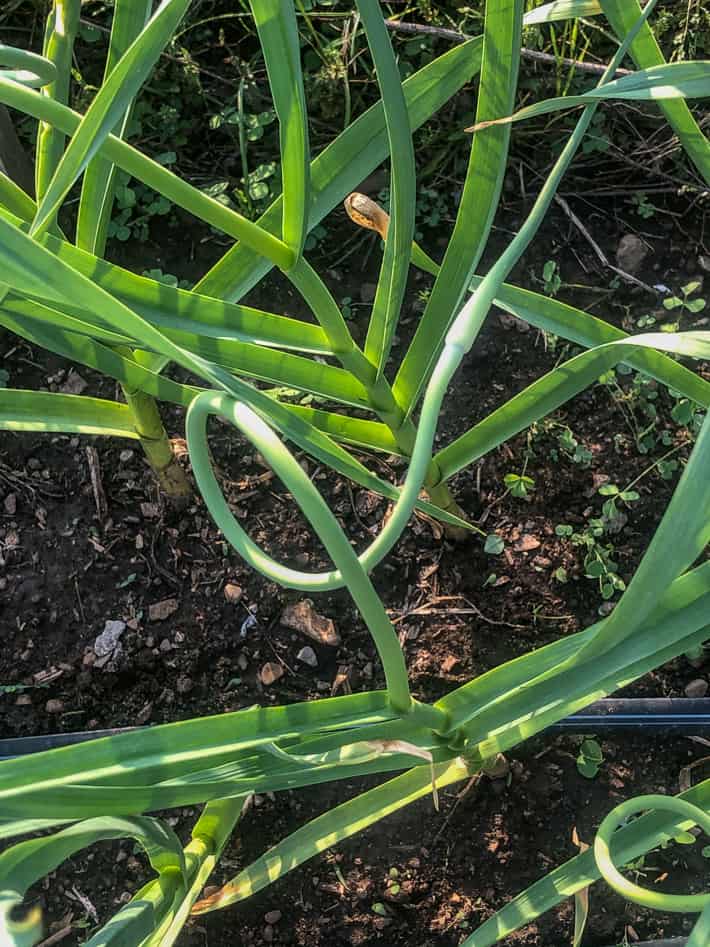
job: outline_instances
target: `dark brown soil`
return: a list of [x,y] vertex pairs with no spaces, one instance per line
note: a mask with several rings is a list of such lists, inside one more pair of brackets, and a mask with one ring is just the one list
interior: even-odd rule
[[[383,684],[370,637],[346,592],[317,597],[316,610],[334,620],[344,640],[339,650],[316,646],[318,666],[312,670],[295,658],[307,640],[279,624],[283,607],[300,599],[248,570],[222,540],[199,499],[181,513],[165,506],[137,449],[126,442],[79,437],[2,434],[0,453],[0,634],[0,684],[23,686],[2,696],[4,737],[164,722],[267,702],[286,703],[330,694],[335,687],[365,690]],[[190,924],[182,942],[217,945],[277,943],[319,947],[380,944],[454,945],[509,898],[573,854],[572,827],[589,843],[601,818],[615,803],[640,791],[677,792],[679,769],[707,751],[681,738],[605,742],[605,764],[593,782],[576,772],[576,738],[540,738],[519,752],[510,783],[485,780],[459,801],[460,786],[445,794],[439,815],[424,801],[313,861],[245,905]],[[583,524],[602,509],[597,487],[608,480],[624,488],[670,448],[638,453],[634,430],[648,423],[639,400],[630,398],[631,379],[620,378],[618,390],[598,384],[554,416],[559,427],[538,425],[455,478],[454,493],[473,520],[506,540],[502,556],[485,555],[480,536],[452,545],[430,521],[414,518],[389,559],[375,572],[375,583],[400,631],[416,696],[430,701],[480,672],[596,621],[602,602],[596,582],[584,577],[579,550],[554,534],[557,523]],[[571,353],[561,340],[554,348],[538,331],[492,313],[446,404],[440,431],[442,445]],[[284,488],[234,430],[215,423],[211,442],[232,507],[258,542],[283,561],[314,570],[326,561]],[[102,921],[146,878],[144,864],[125,846],[108,846],[61,869],[40,894],[55,925],[85,917],[72,886],[93,901]],[[257,799],[226,853],[214,883],[225,879],[303,822],[369,784],[358,781]],[[641,496],[614,542],[620,575],[628,581],[664,510],[675,484],[652,470],[635,486]],[[540,251],[518,268],[517,281],[526,286],[548,258],[558,259],[567,284],[605,285],[589,249],[562,214],[551,219]],[[686,921],[627,907],[601,888],[593,894],[588,944],[612,944],[631,926],[629,939],[683,932]],[[359,548],[371,540],[387,508],[383,500],[329,475],[308,460],[309,471]],[[642,278],[676,287],[700,275],[701,241],[664,228],[665,217],[652,226],[658,249]],[[71,380],[67,363],[5,335],[0,342],[13,387],[60,388]],[[559,295],[627,328],[659,304],[652,296],[622,288],[604,295],[565,287]],[[665,871],[678,890],[702,889],[704,861],[697,846],[651,856],[650,879]],[[574,909],[569,902],[508,942],[519,945],[568,945]],[[629,693],[676,697],[699,672],[681,658],[635,684]],[[98,668],[91,647],[107,620],[127,621],[121,658]],[[673,398],[656,391],[657,433],[665,430],[679,460],[687,456],[691,438],[670,417]],[[337,295],[359,301],[361,286],[377,277],[374,252],[365,271],[329,270]],[[303,315],[297,300],[273,277],[249,301]],[[565,425],[591,454],[588,465],[574,464],[557,443]],[[502,477],[524,469],[536,485],[527,501],[507,494]],[[414,326],[424,278],[414,281],[401,346]],[[116,386],[77,366],[91,393],[114,397]],[[366,461],[390,480],[403,476],[400,461],[372,456]],[[606,209],[604,246],[612,255],[622,227]],[[263,687],[258,671],[275,660],[286,672],[276,685]],[[99,503],[90,474],[90,448],[100,467]],[[179,412],[165,410],[171,435],[182,436]],[[505,229],[516,229],[523,207],[512,202]],[[184,832],[196,815],[188,810],[170,815]],[[224,597],[227,582],[243,590],[236,604]],[[391,868],[398,871],[399,895],[387,893]],[[168,601],[165,619],[151,617],[151,606]],[[282,918],[269,927],[263,916],[276,909]],[[552,576],[562,566],[569,574],[565,584]],[[369,308],[356,309],[356,332]]]

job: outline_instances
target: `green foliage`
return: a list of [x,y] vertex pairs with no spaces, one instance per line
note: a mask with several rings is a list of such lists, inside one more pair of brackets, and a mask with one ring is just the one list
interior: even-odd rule
[[[115,195],[116,211],[108,226],[108,236],[123,242],[133,239],[142,243],[148,240],[150,232],[151,218],[168,216],[173,210],[173,204],[161,195],[157,195],[152,191],[139,183],[129,187],[129,175],[118,174]],[[160,163],[168,164],[175,159],[174,153],[168,153]]]
[[656,214],[656,207],[649,201],[645,192],[640,191],[633,194],[631,200],[636,209],[636,213],[643,219],[650,219]]
[[557,441],[562,452],[574,463],[582,467],[587,467],[590,463],[592,459],[592,453],[577,440],[570,429],[565,427],[558,436]]
[[701,289],[701,283],[698,281],[694,281],[687,284],[681,288],[682,297],[674,296],[670,297],[663,300],[664,309],[671,311],[677,310],[679,315],[684,311],[694,315],[704,310],[706,303],[706,299],[694,295]]
[[[618,573],[619,566],[614,557],[616,555],[614,544],[608,540],[608,536],[618,531],[617,525],[620,515],[614,502],[615,496],[603,506],[603,516],[590,518],[586,527],[578,531],[568,524],[558,524],[555,529],[556,535],[565,539],[569,539],[572,545],[582,550],[584,575],[598,583],[600,593],[604,601],[611,599],[617,591],[623,591],[626,587],[625,583]],[[562,570],[564,576],[556,575],[557,581],[567,581],[567,570]],[[606,509],[607,503],[612,504]]]
[[548,295],[553,297],[557,295],[562,285],[562,281],[560,276],[558,264],[552,260],[547,260],[543,267],[542,277],[544,292]]
[[495,534],[489,534],[486,538],[484,545],[484,552],[490,555],[499,555],[503,552],[505,544],[504,543],[503,538]]
[[606,484],[598,488],[599,494],[609,498],[604,503],[602,507],[602,512],[604,520],[610,525],[612,525],[621,518],[620,505],[628,505],[636,501],[640,498],[637,491],[628,489],[624,490],[620,490],[618,486],[614,484]]
[[579,753],[575,763],[580,774],[586,778],[591,779],[595,778],[603,761],[603,753],[600,745],[595,739],[585,739],[581,744]]
[[504,476],[504,484],[514,498],[526,499],[535,488],[535,483],[534,479],[524,474],[509,473]]
[[[296,5],[269,0],[252,3],[249,26],[261,43],[276,121],[252,101],[249,66],[240,65],[235,98],[215,114],[213,131],[226,135],[242,166],[238,185],[222,174],[198,187],[173,172],[185,116],[172,100],[163,114],[177,141],[153,127],[156,148],[133,148],[122,140],[131,120],[150,138],[152,117],[134,105],[165,49],[173,47],[188,0],[164,0],[150,18],[143,0],[116,0],[106,76],[81,115],[63,101],[72,52],[50,24],[47,57],[0,48],[0,101],[41,122],[37,205],[0,175],[0,325],[31,342],[118,380],[133,397],[155,397],[186,407],[186,437],[195,480],[227,543],[269,580],[310,593],[347,587],[372,636],[384,671],[386,689],[188,720],[0,763],[0,835],[13,840],[0,857],[0,918],[7,943],[34,943],[41,935],[36,914],[19,923],[14,912],[28,886],[53,871],[62,860],[103,838],[132,837],[144,848],[156,875],[91,940],[171,945],[189,916],[227,907],[259,891],[308,859],[403,807],[485,769],[486,762],[598,698],[704,643],[710,602],[710,564],[695,565],[710,538],[710,423],[705,419],[660,526],[626,591],[609,540],[638,496],[632,487],[604,486],[602,512],[579,531],[561,523],[557,533],[583,549],[585,574],[598,582],[603,599],[625,591],[605,620],[495,668],[427,706],[412,697],[399,637],[370,578],[418,508],[461,530],[470,529],[446,486],[455,473],[543,418],[620,364],[674,390],[690,425],[710,403],[710,384],[672,357],[710,358],[710,333],[666,332],[632,336],[556,299],[505,283],[544,220],[560,182],[607,99],[657,101],[701,174],[710,178],[709,147],[682,99],[707,94],[708,63],[661,63],[648,22],[655,5],[600,3],[621,43],[596,87],[576,95],[560,72],[556,97],[514,114],[515,121],[575,105],[583,109],[519,231],[482,278],[474,274],[488,242],[503,185],[517,86],[524,3],[487,3],[482,35],[435,58],[430,42],[415,42],[410,57],[397,61],[376,0],[358,0],[357,8],[382,100],[352,122],[349,86],[331,49],[310,34],[322,81],[342,83],[345,130],[312,161]],[[451,382],[495,304],[544,331],[583,348],[437,452],[434,447],[439,416]],[[206,424],[215,414],[239,430],[275,471],[320,538],[333,567],[309,574],[277,563],[255,544],[227,504],[211,463]],[[309,822],[247,866],[216,893],[198,900],[249,794],[404,771]],[[444,212],[437,195],[417,189],[412,133],[479,72],[475,135],[468,149],[462,132],[451,139],[469,160],[454,227],[440,268],[415,242],[417,223],[433,225]],[[236,242],[192,290],[143,258],[141,278],[103,258],[109,221],[116,238],[145,243],[151,222],[177,207]],[[351,331],[352,299],[334,297],[305,255],[331,234],[320,222],[344,198],[351,217],[384,240],[379,280],[363,346]],[[140,425],[131,403],[5,388],[0,391],[0,427],[18,431],[74,431],[138,438]],[[391,513],[370,545],[358,554],[285,440],[329,469],[395,501]],[[387,370],[411,264],[436,276],[411,344],[394,373]],[[311,311],[303,320],[253,308],[240,300],[275,265]],[[638,857],[658,837],[658,822],[645,816],[620,830],[619,859]],[[408,472],[399,486],[376,477],[357,454],[357,448],[405,457]],[[186,847],[150,811],[205,805]],[[348,194],[390,155],[389,214],[365,196]],[[601,12],[593,0],[565,0],[535,9],[529,24]],[[530,906],[510,920],[487,922],[465,942],[471,947],[492,943],[524,921]],[[57,225],[76,187],[80,190],[78,239],[72,244]],[[596,845],[582,871],[617,883],[613,866]],[[503,478],[512,496],[526,500],[536,485],[524,469]],[[572,432],[561,431],[557,446],[577,464],[589,461]],[[602,760],[597,744],[585,740],[580,771],[589,776]],[[673,816],[703,820],[704,793],[694,792],[692,813],[674,801]],[[613,78],[628,50],[640,65],[632,75]],[[552,296],[563,288],[555,265],[542,275]],[[643,383],[644,410],[655,435],[654,399]],[[483,543],[488,555],[503,552],[502,538],[492,534]],[[680,303],[691,312],[696,286]],[[17,842],[41,827],[55,832]],[[310,407],[313,397],[327,400],[327,409]]]

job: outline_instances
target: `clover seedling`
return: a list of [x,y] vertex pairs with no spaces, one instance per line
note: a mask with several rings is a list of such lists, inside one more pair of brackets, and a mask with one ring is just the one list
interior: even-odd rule
[[700,281],[692,281],[681,288],[682,297],[674,296],[664,299],[663,304],[664,308],[669,311],[680,310],[680,311],[687,310],[689,313],[696,314],[702,311],[706,305],[706,299],[699,297],[692,297],[701,287]]
[[621,502],[629,504],[636,501],[640,498],[638,492],[634,490],[621,490],[614,484],[606,484],[600,487],[598,491],[600,495],[610,497],[604,503],[602,507],[602,512],[605,519],[611,522],[617,519],[620,514],[617,504]]
[[634,206],[635,206],[637,215],[644,219],[648,219],[654,216],[656,212],[656,207],[649,201],[645,192],[640,191],[633,194],[631,199]]
[[527,498],[531,492],[535,489],[535,483],[534,479],[526,475],[521,475],[513,473],[505,474],[504,483],[511,495],[517,498]]

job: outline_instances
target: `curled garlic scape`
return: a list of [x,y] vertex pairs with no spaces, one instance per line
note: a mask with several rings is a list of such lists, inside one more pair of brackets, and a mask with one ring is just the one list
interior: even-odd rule
[[344,204],[347,213],[351,220],[359,226],[374,230],[379,233],[383,240],[386,239],[390,220],[389,215],[371,198],[359,192],[353,192],[345,199]]

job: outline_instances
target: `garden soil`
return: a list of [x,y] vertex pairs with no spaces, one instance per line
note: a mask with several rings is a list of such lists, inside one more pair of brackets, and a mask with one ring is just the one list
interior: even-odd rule
[[[161,497],[139,451],[131,442],[87,437],[4,433],[0,442],[0,675],[3,737],[163,723],[260,704],[274,705],[384,685],[370,636],[346,592],[318,595],[311,609],[332,622],[339,644],[317,642],[292,626],[284,612],[304,599],[254,574],[225,544],[198,497],[184,510],[172,510]],[[373,579],[401,636],[415,696],[427,702],[509,659],[597,621],[602,600],[597,582],[584,576],[579,550],[555,532],[560,523],[581,527],[601,510],[600,484],[635,485],[641,498],[630,506],[613,541],[621,577],[629,580],[671,496],[674,483],[649,467],[670,448],[679,461],[688,455],[690,436],[669,415],[675,401],[661,388],[636,397],[632,377],[617,376],[615,384],[598,384],[554,415],[555,425],[541,425],[488,455],[453,481],[453,492],[474,523],[505,540],[502,554],[486,555],[481,536],[451,543],[435,522],[416,516]],[[437,813],[429,797],[311,861],[247,902],[188,923],[179,943],[209,947],[271,944],[310,947],[401,945],[452,947],[519,891],[576,853],[573,835],[590,844],[599,821],[615,804],[640,792],[676,793],[682,769],[708,755],[707,746],[678,735],[602,740],[604,759],[596,779],[585,779],[576,768],[580,737],[542,735],[511,753],[508,777],[448,788]],[[568,346],[494,310],[447,396],[438,437],[442,445],[573,352]],[[210,441],[226,496],[243,526],[277,559],[310,571],[325,567],[324,552],[280,482],[236,431],[214,421]],[[30,900],[44,907],[49,929],[64,944],[80,943],[149,877],[145,861],[130,843],[103,844],[71,860],[33,890]],[[623,282],[617,289],[574,223],[558,208],[513,280],[539,290],[546,259],[557,259],[563,281],[559,296],[628,329],[648,314],[667,319],[656,295]],[[590,226],[611,261],[622,234],[637,229],[650,252],[636,276],[646,283],[678,287],[703,276],[707,260],[700,212],[670,207],[651,221],[629,220],[629,209],[605,205]],[[304,822],[377,782],[358,780],[254,798],[210,883],[220,884]],[[691,920],[630,907],[601,885],[592,889],[585,945],[592,947],[684,933]],[[0,346],[12,386],[117,396],[115,384],[5,334]],[[359,549],[371,541],[387,512],[387,502],[302,458],[302,462]],[[326,278],[339,299],[352,299],[353,331],[362,338],[380,253],[363,233],[361,251],[343,262],[329,258]],[[698,843],[651,854],[638,869],[641,879],[677,891],[707,890],[708,864]],[[516,947],[561,947],[571,942],[575,905],[569,900],[505,942]],[[629,695],[677,697],[710,674],[680,658],[632,685]],[[248,297],[251,304],[308,318],[285,280],[272,276]],[[187,278],[198,276],[222,250],[196,239],[190,251],[184,233],[172,249]],[[394,361],[412,334],[430,278],[413,276]],[[654,437],[666,430],[667,447],[642,454],[635,445],[649,423],[648,402],[655,406]],[[386,479],[401,480],[405,467],[396,457],[368,456],[364,460]],[[110,621],[123,623],[118,651],[103,657],[96,641]],[[518,226],[526,203],[509,198],[510,213],[494,237],[501,245]],[[527,498],[514,498],[503,485],[506,473],[524,473],[535,481]],[[166,407],[164,417],[185,465],[182,415]],[[186,808],[166,815],[185,839],[197,812]],[[589,455],[579,463],[559,445],[566,427]],[[330,224],[345,242],[353,236],[342,213]],[[682,316],[681,328],[699,327],[708,321],[702,314]],[[694,780],[710,770],[700,762]]]

